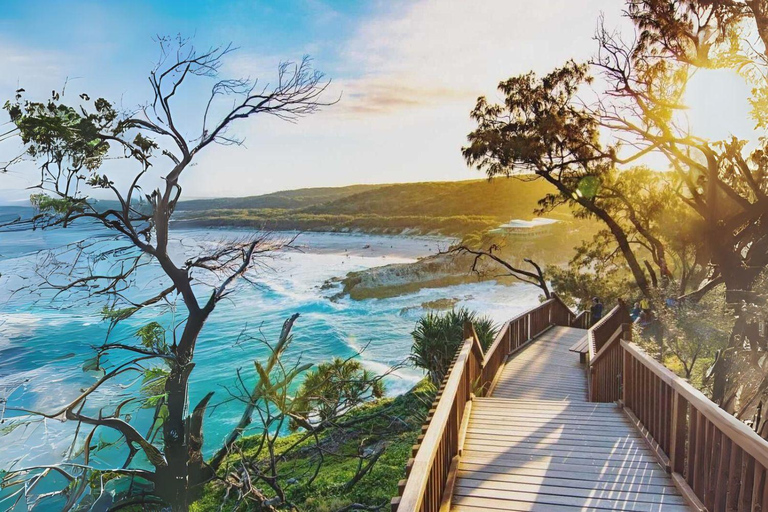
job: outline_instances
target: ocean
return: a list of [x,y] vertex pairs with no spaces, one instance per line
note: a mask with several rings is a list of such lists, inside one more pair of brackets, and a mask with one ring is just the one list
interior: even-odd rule
[[[210,390],[215,392],[205,419],[205,453],[210,456],[239,418],[243,403],[231,398],[238,385],[238,371],[246,383],[254,381],[254,360],[264,360],[268,351],[263,341],[275,342],[285,319],[297,312],[300,316],[293,329],[294,338],[285,360],[317,363],[336,357],[359,357],[367,369],[381,373],[404,363],[410,351],[412,329],[424,311],[420,304],[440,298],[458,298],[461,305],[491,317],[500,323],[537,303],[538,289],[527,285],[503,286],[491,281],[431,289],[392,298],[357,301],[346,298],[330,300],[340,289],[323,287],[327,279],[344,276],[347,272],[396,263],[405,263],[446,248],[453,240],[440,237],[416,237],[331,233],[277,233],[276,237],[295,238],[295,249],[274,254],[248,274],[248,281],[240,281],[228,299],[219,303],[199,338],[189,392],[191,407]],[[83,366],[107,335],[107,323],[99,319],[104,300],[78,300],[78,295],[54,298],[52,292],[33,293],[23,286],[37,281],[46,251],[82,240],[99,241],[104,229],[89,227],[0,233],[0,409],[6,421],[0,427],[0,469],[57,462],[71,450],[75,426],[71,422],[39,421],[8,428],[26,415],[16,408],[50,412],[73,399],[98,376],[84,370]],[[121,324],[112,334],[110,340],[135,344],[135,330],[153,320],[169,328],[179,322],[183,308],[166,305],[147,309]],[[241,238],[249,233],[242,230],[183,229],[173,231],[173,243],[179,258],[201,244],[212,244],[220,240]],[[108,410],[136,390],[135,378],[106,388],[88,406]],[[385,378],[387,395],[404,393],[423,376],[421,371],[405,365]],[[158,268],[150,264],[137,276],[137,288],[148,288],[157,284]],[[135,410],[133,421],[143,433],[151,421],[151,410]],[[109,449],[95,458],[95,464],[113,464]],[[106,444],[111,440],[105,431],[96,437]],[[104,238],[105,247],[115,242]],[[114,357],[108,364],[119,363]]]

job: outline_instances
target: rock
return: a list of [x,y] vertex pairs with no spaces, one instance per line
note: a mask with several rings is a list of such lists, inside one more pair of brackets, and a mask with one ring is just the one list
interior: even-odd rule
[[435,300],[424,302],[420,305],[423,309],[436,310],[448,310],[454,308],[457,303],[459,302],[459,298],[443,298]]
[[333,299],[337,299],[347,295],[356,300],[371,298],[386,298],[415,292],[423,288],[437,288],[469,282],[474,282],[478,281],[478,276],[468,271],[471,267],[472,261],[464,255],[438,254],[420,259],[413,263],[387,265],[349,273],[341,281],[343,288]]

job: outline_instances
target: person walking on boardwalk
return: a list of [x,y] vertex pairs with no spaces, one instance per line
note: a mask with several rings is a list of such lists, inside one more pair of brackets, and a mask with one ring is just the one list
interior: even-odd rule
[[590,310],[591,314],[591,319],[593,324],[602,318],[603,310],[603,305],[599,298],[600,297],[594,297],[592,300],[593,303]]

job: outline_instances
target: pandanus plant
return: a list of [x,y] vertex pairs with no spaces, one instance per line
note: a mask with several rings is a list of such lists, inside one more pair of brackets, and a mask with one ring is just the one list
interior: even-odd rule
[[412,334],[414,341],[409,359],[412,364],[427,371],[428,376],[433,383],[437,384],[442,380],[453,357],[463,340],[464,326],[467,321],[473,325],[484,351],[490,346],[497,332],[498,328],[490,318],[478,316],[476,313],[465,308],[460,308],[442,314],[433,312],[429,312],[419,320]]

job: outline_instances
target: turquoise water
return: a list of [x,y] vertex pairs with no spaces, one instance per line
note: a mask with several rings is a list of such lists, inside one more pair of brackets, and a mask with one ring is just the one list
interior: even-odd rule
[[[339,290],[320,288],[326,280],[348,272],[393,263],[408,262],[446,247],[451,240],[432,237],[419,238],[349,234],[306,233],[299,236],[294,244],[302,250],[278,253],[247,275],[254,284],[241,281],[229,299],[220,303],[206,325],[198,343],[190,386],[190,404],[194,404],[211,389],[215,392],[205,423],[205,453],[211,454],[238,419],[243,404],[231,399],[239,369],[246,383],[253,381],[253,360],[263,359],[268,351],[259,340],[243,341],[242,332],[274,342],[285,319],[293,313],[301,314],[294,328],[294,344],[286,356],[289,361],[320,362],[336,356],[350,357],[365,349],[359,357],[368,368],[380,373],[405,361],[411,346],[410,332],[423,312],[419,304],[442,297],[456,297],[465,305],[502,321],[535,304],[538,290],[525,286],[505,287],[489,282],[426,290],[396,298],[355,301],[345,298],[334,302],[328,298]],[[62,231],[0,233],[0,273],[4,282],[0,295],[0,398],[7,399],[6,426],[23,415],[11,408],[51,411],[68,402],[98,377],[92,372],[84,372],[82,366],[106,336],[107,325],[97,316],[105,302],[76,300],[77,296],[52,300],[49,292],[39,296],[24,290],[13,293],[19,284],[33,282],[42,251],[81,239],[98,240],[99,230],[81,228]],[[50,420],[0,432],[0,469],[15,463],[25,465],[55,462],[68,454],[76,425]],[[243,230],[183,230],[174,232],[174,247],[179,259],[202,244],[212,244],[221,239],[243,237]],[[179,320],[182,312],[166,305],[149,309],[123,323],[112,335],[112,340],[131,342],[135,329],[154,319],[169,327]],[[90,401],[92,410],[115,404],[135,392],[136,383],[127,378]],[[386,379],[388,394],[403,393],[422,376],[419,370],[404,366]],[[138,287],[151,289],[160,273],[152,265],[142,269]],[[133,420],[141,432],[149,423],[148,410],[137,410]],[[107,449],[95,463],[114,463]]]

